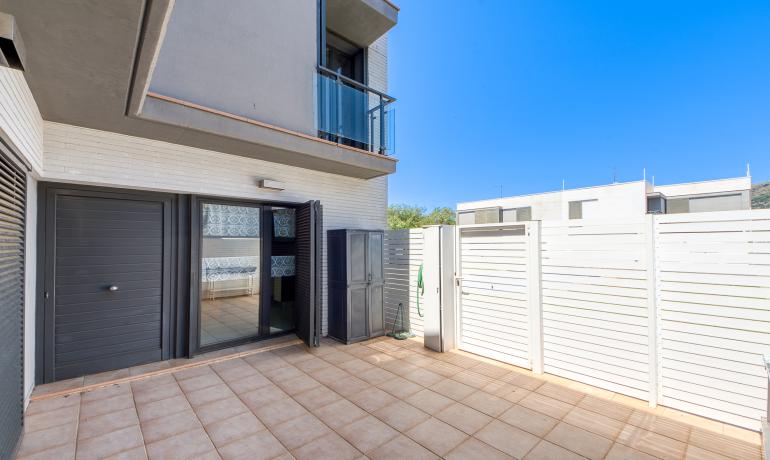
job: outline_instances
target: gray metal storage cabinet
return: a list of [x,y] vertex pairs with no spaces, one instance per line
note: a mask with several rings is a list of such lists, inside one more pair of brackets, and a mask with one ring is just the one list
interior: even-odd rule
[[383,313],[383,287],[384,283],[383,260],[383,231],[357,230],[328,230],[328,268],[329,286],[328,299],[329,323],[328,328],[330,336],[348,344],[384,334]]

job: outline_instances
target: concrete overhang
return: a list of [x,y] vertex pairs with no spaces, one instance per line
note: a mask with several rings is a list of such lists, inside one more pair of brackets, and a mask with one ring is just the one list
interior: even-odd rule
[[173,101],[146,96],[151,75],[174,0],[113,0],[102,2],[90,0],[0,0],[0,11],[13,15],[25,38],[26,58],[24,74],[44,120],[157,140],[359,178],[371,178],[395,172],[396,159],[342,146],[309,136]]
[[362,47],[367,47],[397,24],[399,8],[387,0],[326,0],[326,24],[328,29]]
[[14,16],[0,11],[0,66],[8,67],[19,70],[24,70],[24,63],[26,59],[26,53],[22,38],[16,23]]

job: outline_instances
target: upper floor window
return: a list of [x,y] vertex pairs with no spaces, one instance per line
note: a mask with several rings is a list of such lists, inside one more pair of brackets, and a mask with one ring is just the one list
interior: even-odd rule
[[569,219],[594,219],[599,217],[598,208],[598,199],[588,199],[590,200],[569,201]]

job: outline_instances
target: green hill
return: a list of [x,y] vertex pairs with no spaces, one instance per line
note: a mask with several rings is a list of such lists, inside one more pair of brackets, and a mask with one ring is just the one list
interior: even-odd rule
[[752,209],[770,209],[770,182],[763,182],[765,183],[754,184],[752,187]]

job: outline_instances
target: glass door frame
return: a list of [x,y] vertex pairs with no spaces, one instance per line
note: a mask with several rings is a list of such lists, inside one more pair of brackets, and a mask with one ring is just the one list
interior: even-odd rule
[[[295,329],[274,334],[270,334],[269,316],[272,293],[270,263],[273,228],[271,209],[275,207],[296,209],[304,203],[200,196],[192,196],[190,202],[190,274],[188,338],[188,357],[190,358],[198,354],[233,347],[294,333]],[[257,207],[261,210],[260,217],[260,293],[259,297],[260,323],[257,333],[252,336],[201,346],[201,261],[203,236],[201,231],[203,204],[220,204],[234,206]]]

